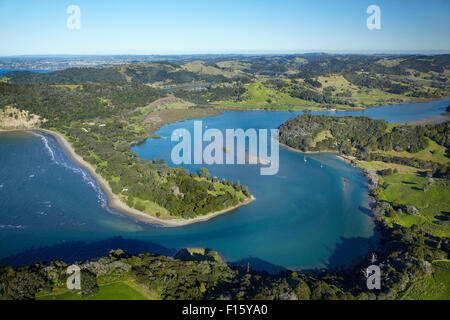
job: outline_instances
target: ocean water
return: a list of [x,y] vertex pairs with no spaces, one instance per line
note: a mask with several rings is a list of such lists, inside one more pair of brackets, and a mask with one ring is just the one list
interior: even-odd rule
[[[28,132],[9,132],[0,134],[0,263],[22,264],[40,260],[61,259],[72,261],[104,255],[111,249],[120,247],[133,253],[146,252],[173,254],[178,248],[194,246],[214,248],[230,263],[245,265],[249,262],[253,268],[276,271],[286,268],[323,268],[349,264],[366,253],[376,240],[370,215],[366,181],[360,172],[331,154],[303,155],[280,148],[280,170],[276,176],[261,176],[257,165],[186,166],[192,172],[204,166],[214,175],[240,182],[248,186],[257,201],[209,221],[178,228],[169,228],[142,223],[109,208],[104,193],[86,171],[75,165],[52,137]],[[276,128],[284,121],[299,114],[294,112],[245,111],[241,112],[227,112],[216,117],[201,119],[207,128]],[[134,146],[133,150],[141,157],[149,159],[158,158],[170,161],[170,153],[173,143],[168,139],[149,139],[142,144]],[[425,119],[440,114],[448,104],[448,99],[428,104],[413,105],[415,119]],[[388,106],[379,108],[374,115],[383,114],[385,119],[400,122],[405,119],[410,120],[411,112],[405,111],[403,120],[397,109]],[[166,125],[156,134],[169,138],[172,130],[182,127],[192,130],[193,120]]]
[[0,69],[0,75],[10,72],[15,71],[31,71],[37,73],[50,73],[54,71],[52,70],[43,70],[25,69]]

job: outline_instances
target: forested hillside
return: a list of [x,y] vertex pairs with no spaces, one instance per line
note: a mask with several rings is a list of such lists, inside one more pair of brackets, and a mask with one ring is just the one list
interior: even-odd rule
[[[449,145],[450,127],[450,122],[445,122],[438,125],[417,126],[405,125],[391,125],[383,120],[375,120],[365,117],[339,117],[305,114],[287,121],[280,126],[279,141],[287,146],[304,151],[336,151],[345,155],[353,156],[361,160],[391,162],[423,169],[441,170],[447,161],[434,161],[433,157],[425,160],[417,153],[429,148],[430,140],[444,149],[444,159],[450,155]],[[398,156],[405,153],[409,156]]]
[[169,61],[121,65],[103,68],[71,68],[50,73],[10,72],[3,76],[2,81],[17,84],[60,84],[119,83],[128,82],[148,85],[160,88],[172,88],[177,96],[198,105],[208,105],[222,108],[286,110],[291,109],[339,108],[343,109],[358,108],[389,103],[413,102],[448,97],[450,89],[448,78],[450,70],[450,55],[437,55],[433,56],[415,55],[335,55],[318,53],[313,54],[270,56],[205,56],[186,59],[174,57]]

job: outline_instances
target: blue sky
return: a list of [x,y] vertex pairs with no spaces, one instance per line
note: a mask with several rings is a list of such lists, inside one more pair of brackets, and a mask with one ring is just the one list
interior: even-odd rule
[[[178,54],[201,53],[285,53],[320,51],[328,52],[351,51],[355,52],[372,51],[380,52],[437,51],[450,51],[450,0],[369,0],[279,0],[275,1],[257,0],[183,0],[120,0],[97,1],[91,0],[0,0],[0,55],[63,54]],[[81,7],[81,30],[70,30],[65,26],[68,16],[66,8],[72,4]],[[381,30],[367,30],[367,6],[377,4],[381,10]]]

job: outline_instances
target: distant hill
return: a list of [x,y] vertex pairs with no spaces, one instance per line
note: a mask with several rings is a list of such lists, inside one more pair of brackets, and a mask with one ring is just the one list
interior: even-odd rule
[[15,84],[60,84],[67,85],[95,83],[133,83],[164,89],[170,88],[178,98],[200,106],[217,106],[224,109],[236,108],[243,109],[302,110],[306,108],[331,108],[340,109],[363,108],[376,105],[423,101],[429,99],[438,99],[450,96],[450,87],[448,79],[450,72],[450,54],[429,56],[421,55],[393,55],[379,54],[375,55],[311,53],[292,55],[226,56],[170,57],[170,61],[147,62],[131,63],[101,68],[73,68],[47,73],[38,73],[27,71],[17,71],[4,74],[0,81]]
[[131,82],[147,84],[156,82],[185,83],[200,81],[215,83],[226,81],[226,77],[220,74],[206,74],[199,72],[193,72],[186,70],[175,64],[169,63],[153,63],[151,64],[145,64],[118,66],[105,68],[71,68],[44,74],[27,71],[15,71],[4,74],[4,77],[9,78],[9,82],[15,84],[75,84],[103,82],[116,83]]
[[111,82],[115,83],[126,82],[126,78],[114,66],[109,68],[71,68],[59,71],[48,73],[38,73],[27,71],[16,71],[10,72],[4,75],[5,77],[9,78],[11,83],[18,84],[35,84],[39,83],[46,84],[75,84],[93,82]]

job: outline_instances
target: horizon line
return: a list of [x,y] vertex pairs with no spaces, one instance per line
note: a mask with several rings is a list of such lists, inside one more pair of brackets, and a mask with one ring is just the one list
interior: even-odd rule
[[392,54],[396,55],[405,54],[450,54],[450,50],[431,49],[429,50],[326,50],[294,51],[266,51],[250,52],[252,51],[244,52],[195,52],[173,53],[99,53],[73,54],[69,53],[29,54],[5,55],[0,55],[0,58],[40,57],[103,57],[108,56],[112,57],[117,56],[142,56],[140,57],[149,56],[199,56],[203,55],[207,56],[218,55],[228,56],[237,55],[290,55],[313,54],[350,54],[373,55],[385,55]]

